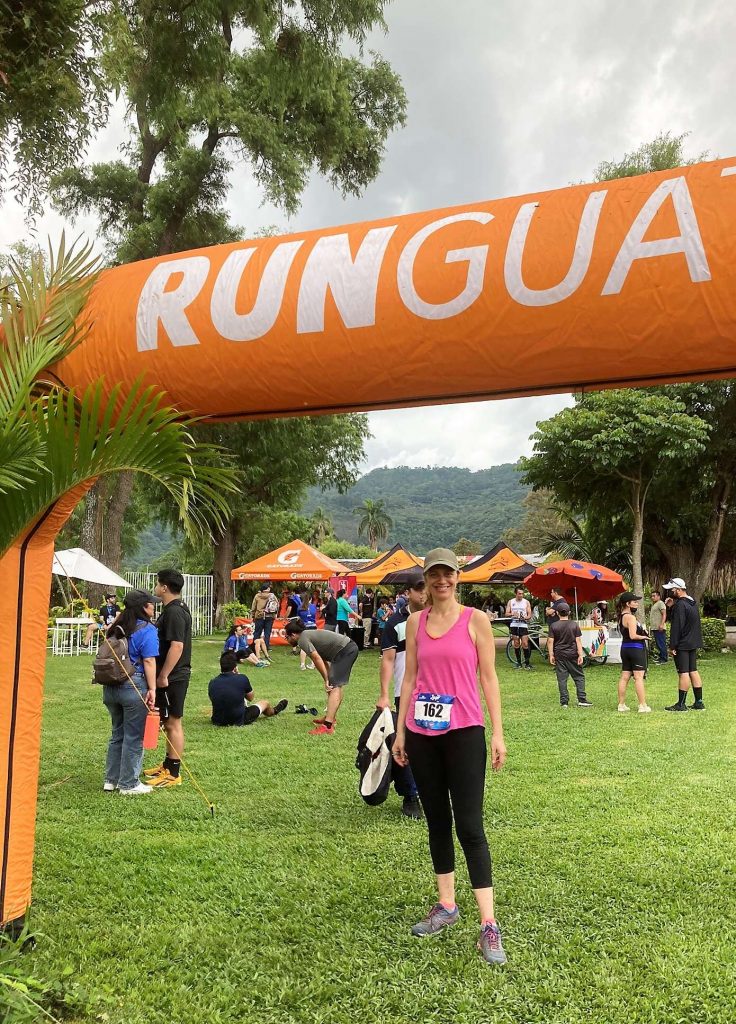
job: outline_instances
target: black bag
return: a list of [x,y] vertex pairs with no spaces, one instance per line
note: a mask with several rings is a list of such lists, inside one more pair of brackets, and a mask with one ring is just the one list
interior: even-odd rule
[[124,683],[133,675],[134,669],[129,654],[129,640],[120,626],[116,626],[120,636],[110,636],[105,639],[100,646],[93,663],[93,677],[92,682],[95,684],[115,686]]
[[395,735],[395,721],[393,713],[388,709],[376,710],[360,735],[357,747],[356,768],[360,771],[359,792],[364,801],[371,806],[379,805],[386,800],[391,785],[393,764],[391,752]]
[[356,644],[359,650],[365,650],[365,630],[362,625],[350,628],[350,637]]

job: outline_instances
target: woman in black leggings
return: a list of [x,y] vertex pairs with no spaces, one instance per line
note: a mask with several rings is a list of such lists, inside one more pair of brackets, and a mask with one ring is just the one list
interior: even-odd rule
[[506,959],[495,918],[490,854],[483,826],[483,801],[486,766],[486,738],[478,685],[479,678],[492,723],[491,753],[493,770],[500,770],[505,760],[499,685],[495,669],[495,645],[490,621],[482,611],[461,606],[457,601],[458,563],[453,551],[437,548],[426,556],[424,569],[430,607],[409,617],[406,632],[406,662],[393,755],[401,766],[410,763],[428,825],[430,850],[440,899],[411,931],[418,936],[434,934],[459,920],[459,912],[455,902],[453,822],[464,853],[481,920],[481,930],[478,947],[487,963],[502,964]]

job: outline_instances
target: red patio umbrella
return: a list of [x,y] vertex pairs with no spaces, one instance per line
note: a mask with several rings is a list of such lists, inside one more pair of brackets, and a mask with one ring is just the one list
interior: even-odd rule
[[533,595],[539,597],[549,597],[552,589],[556,589],[575,602],[577,618],[577,602],[591,602],[615,597],[627,588],[621,575],[603,566],[576,560],[565,560],[551,563],[540,566],[524,579],[524,584]]

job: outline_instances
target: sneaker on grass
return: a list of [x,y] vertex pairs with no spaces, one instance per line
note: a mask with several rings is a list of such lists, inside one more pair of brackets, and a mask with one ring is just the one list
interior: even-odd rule
[[119,791],[122,796],[134,796],[147,794],[151,792],[153,787],[150,785],[138,782],[136,786],[126,789],[120,788]]
[[181,775],[175,777],[167,768],[162,772],[149,780],[151,787],[158,789],[169,788],[181,785],[183,781]]
[[103,792],[112,792],[118,789],[118,784],[108,781],[104,781],[103,786]]
[[422,820],[424,816],[420,801],[417,797],[406,797],[403,799],[402,810],[402,814],[414,820]]
[[436,903],[429,911],[426,917],[412,927],[412,934],[416,936],[421,937],[438,933],[445,928],[455,924],[459,919],[459,908],[456,906],[453,911],[449,911],[440,903]]
[[665,707],[665,710],[669,712],[686,712],[689,710],[687,705],[678,703]]
[[630,707],[624,703],[620,703],[618,706],[618,712],[623,713],[628,712],[630,711]]
[[688,710],[693,710],[700,711],[705,710],[705,705],[702,699],[700,700],[696,700],[693,704],[688,706]]
[[497,924],[493,923],[487,923],[482,927],[477,945],[478,949],[487,963],[497,965],[505,964],[507,959],[502,944],[501,933]]
[[646,704],[640,704],[638,708],[638,713],[651,713],[652,710],[650,706]]
[[585,708],[593,706],[592,702],[591,702],[586,699],[587,700],[578,701],[577,706]]
[[274,715],[277,715],[284,711],[288,705],[288,699],[282,698],[277,703],[274,708]]
[[329,725],[325,722],[318,725],[312,730],[311,729],[309,735],[334,735],[335,730],[334,723]]
[[152,768],[147,769],[142,772],[145,778],[149,779],[162,773],[165,769],[163,763],[161,763]]

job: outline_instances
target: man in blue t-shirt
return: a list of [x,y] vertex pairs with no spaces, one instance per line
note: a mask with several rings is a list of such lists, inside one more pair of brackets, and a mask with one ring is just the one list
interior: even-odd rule
[[238,659],[236,652],[226,651],[220,657],[221,674],[209,681],[208,693],[212,706],[211,722],[218,726],[241,726],[251,724],[261,716],[272,717],[282,712],[288,705],[288,700],[282,698],[274,708],[265,700],[255,701],[253,689],[247,676],[241,675],[237,670]]

